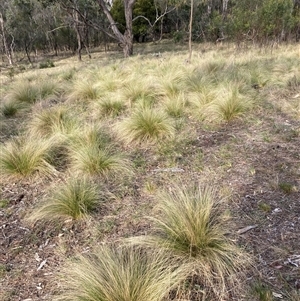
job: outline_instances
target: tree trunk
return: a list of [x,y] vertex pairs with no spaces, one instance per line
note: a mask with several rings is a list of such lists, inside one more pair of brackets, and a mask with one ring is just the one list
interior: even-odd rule
[[191,62],[192,54],[192,32],[193,18],[194,2],[194,0],[191,0],[190,16],[189,27],[189,55],[188,60],[189,64]]
[[115,21],[114,20],[104,0],[97,0],[99,5],[106,16],[110,24],[110,25],[115,37],[123,49],[124,57],[132,56],[133,52],[133,42],[132,21],[132,17],[133,5],[135,4],[136,0],[124,0],[125,19],[126,21],[126,29],[124,35],[120,32]]
[[4,50],[9,62],[9,65],[12,65],[13,63],[12,56],[7,44],[5,32],[4,25],[4,21],[1,11],[0,13],[0,26],[2,34],[3,43],[4,47]]

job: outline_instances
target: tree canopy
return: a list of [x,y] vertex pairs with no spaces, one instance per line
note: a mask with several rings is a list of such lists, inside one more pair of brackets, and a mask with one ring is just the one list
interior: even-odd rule
[[[102,0],[2,0],[0,4],[0,53],[8,58],[9,63],[13,63],[14,52],[24,52],[30,62],[32,53],[43,52],[56,54],[61,51],[77,51],[80,59],[83,47],[87,51],[91,48],[105,45],[116,42],[122,48],[125,56],[133,55],[133,42],[141,42],[157,40],[164,38],[172,38],[176,42],[187,41],[190,33],[193,41],[201,42],[206,41],[212,42],[231,41],[239,44],[245,41],[251,41],[260,45],[271,43],[287,41],[300,41],[300,0],[294,0],[181,0],[116,0],[110,1]],[[192,28],[190,28],[190,8],[193,2],[193,19]]]

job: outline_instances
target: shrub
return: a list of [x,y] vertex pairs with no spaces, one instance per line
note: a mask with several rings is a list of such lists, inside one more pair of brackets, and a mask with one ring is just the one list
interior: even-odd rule
[[40,63],[39,66],[40,69],[49,68],[55,67],[54,62],[51,60],[49,59],[45,61]]

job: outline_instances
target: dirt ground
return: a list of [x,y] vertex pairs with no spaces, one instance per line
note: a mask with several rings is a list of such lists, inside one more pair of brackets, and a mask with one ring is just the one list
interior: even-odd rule
[[[207,130],[194,125],[188,146],[182,151],[176,167],[181,168],[180,172],[158,171],[161,161],[145,156],[146,166],[129,185],[127,193],[123,193],[123,197],[114,199],[103,205],[90,221],[83,224],[66,223],[62,226],[54,223],[29,225],[24,219],[29,210],[47,193],[48,181],[44,179],[12,182],[4,178],[1,181],[0,202],[0,299],[4,301],[21,301],[50,300],[61,290],[56,276],[66,259],[73,256],[76,252],[85,253],[96,244],[129,236],[148,233],[151,226],[146,217],[155,205],[155,196],[144,189],[146,181],[158,185],[167,178],[193,179],[219,186],[222,194],[229,196],[229,204],[235,227],[232,237],[255,258],[255,268],[248,273],[248,284],[254,290],[270,292],[270,299],[263,299],[262,294],[249,291],[239,300],[299,300],[300,290],[300,125],[299,119],[289,116],[275,104],[279,99],[269,96],[268,109],[261,107],[243,119],[234,121],[216,130]],[[201,154],[201,164],[195,164],[197,154]],[[61,180],[58,176],[50,185],[56,185]],[[11,118],[10,123],[17,122]]]

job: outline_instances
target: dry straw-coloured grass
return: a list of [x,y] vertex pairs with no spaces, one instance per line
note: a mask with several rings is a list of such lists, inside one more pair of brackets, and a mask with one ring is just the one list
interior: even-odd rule
[[176,268],[169,259],[165,257],[159,252],[151,253],[146,253],[142,250],[129,247],[125,247],[101,246],[97,252],[88,256],[80,256],[74,263],[67,266],[63,280],[63,286],[65,290],[57,300],[72,301],[98,300],[105,301],[161,301],[166,299],[170,290],[176,287],[182,280],[182,275],[180,269]]
[[49,194],[46,200],[37,207],[28,217],[28,221],[35,221],[39,220],[52,221],[59,220],[64,221],[72,219],[73,220],[79,220],[88,217],[91,212],[98,206],[100,202],[101,188],[84,177],[79,179],[73,178],[68,180],[60,186],[56,187]]
[[70,91],[67,96],[67,97],[70,102],[79,101],[90,101],[98,99],[100,95],[100,92],[96,84],[92,79],[88,80],[83,80],[81,79],[74,82]]
[[168,139],[173,137],[175,133],[175,129],[173,120],[164,112],[156,109],[152,109],[147,107],[140,107],[135,110],[131,116],[125,119],[118,124],[117,123],[116,129],[118,132],[120,137],[127,145],[134,144],[147,145],[153,143],[155,143],[162,139]]
[[109,134],[104,131],[101,126],[93,125],[89,128],[83,129],[82,134],[69,140],[69,148],[70,168],[73,172],[93,176],[102,176],[106,177],[110,175],[125,174],[131,174],[132,172],[129,160],[122,154],[114,150],[114,146]]
[[32,176],[36,174],[44,176],[52,176],[57,172],[53,166],[48,162],[51,162],[53,153],[53,148],[56,144],[56,141],[54,139],[50,140],[39,139],[35,139],[31,137],[21,137],[9,141],[2,146],[0,152],[0,173],[9,177],[20,177],[22,178]]
[[216,300],[222,300],[233,287],[237,287],[241,281],[241,273],[250,262],[248,255],[241,249],[233,243],[227,235],[230,229],[229,216],[223,205],[223,201],[217,198],[216,194],[213,189],[196,185],[192,186],[179,186],[175,185],[168,191],[164,191],[158,194],[160,215],[152,219],[154,224],[154,233],[151,235],[129,239],[131,243],[138,244],[159,250],[164,250],[172,257],[179,258],[187,278],[192,277],[194,283],[198,283],[208,294],[212,294]]
[[47,108],[35,113],[32,118],[28,125],[28,131],[33,135],[45,137],[50,137],[56,135],[62,135],[66,136],[74,134],[79,133],[80,125],[78,120],[74,116],[67,108],[62,106]]

